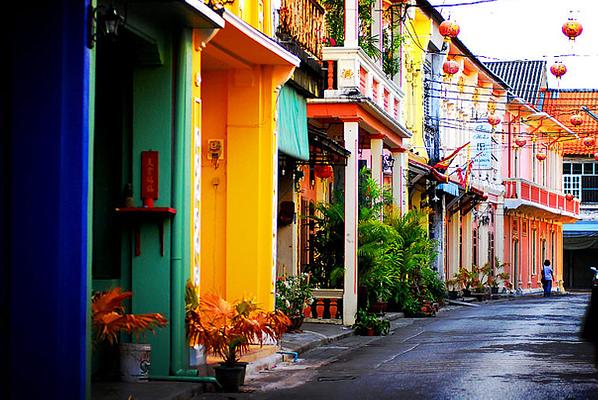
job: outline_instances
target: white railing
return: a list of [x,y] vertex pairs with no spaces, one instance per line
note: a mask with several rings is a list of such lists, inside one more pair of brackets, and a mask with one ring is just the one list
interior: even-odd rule
[[385,75],[381,67],[376,63],[360,48],[330,47],[323,47],[323,60],[328,69],[328,76],[324,98],[333,98],[354,97],[358,94],[369,98],[381,109],[398,122],[401,115],[402,100],[405,94],[398,85]]

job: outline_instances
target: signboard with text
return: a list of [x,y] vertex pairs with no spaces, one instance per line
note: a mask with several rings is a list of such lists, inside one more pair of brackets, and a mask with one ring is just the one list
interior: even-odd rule
[[474,130],[472,139],[471,158],[475,157],[472,167],[473,170],[488,170],[492,168],[492,129],[490,123],[476,123],[474,126]]
[[158,199],[158,155],[158,151],[143,151],[141,154],[142,169],[141,170],[141,196],[145,204],[149,206],[153,205],[153,200]]

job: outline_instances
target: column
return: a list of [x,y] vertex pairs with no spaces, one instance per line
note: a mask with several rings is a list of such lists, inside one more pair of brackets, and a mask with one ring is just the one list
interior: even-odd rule
[[344,262],[345,266],[344,281],[343,308],[343,324],[349,326],[354,324],[357,310],[357,272],[358,268],[357,261],[357,233],[358,211],[358,135],[359,129],[357,121],[344,121],[344,138],[345,148],[352,153],[347,158],[347,165],[345,169],[345,241]]
[[370,143],[372,162],[371,167],[372,177],[377,184],[381,187],[383,186],[383,168],[382,164],[383,148],[383,135],[371,136]]
[[[382,53],[383,49],[383,25],[382,10],[383,6],[382,4],[382,0],[375,0],[372,6],[372,17],[373,21],[372,26],[372,35],[379,38],[377,46]],[[382,57],[377,62],[378,66],[382,66]]]
[[[505,243],[507,240],[504,229],[505,228],[504,207],[504,200],[502,196],[500,196],[496,207],[495,224],[494,223],[495,231],[495,254],[501,263],[509,261],[505,255]],[[509,242],[511,241],[509,237]]]
[[358,0],[345,0],[345,36],[344,47],[353,48],[358,48],[358,31],[359,27],[358,14]]
[[407,205],[406,184],[405,186],[406,179],[407,167],[406,162],[407,158],[403,149],[391,149],[392,155],[394,161],[392,175],[392,184],[393,204],[402,216],[407,210]]

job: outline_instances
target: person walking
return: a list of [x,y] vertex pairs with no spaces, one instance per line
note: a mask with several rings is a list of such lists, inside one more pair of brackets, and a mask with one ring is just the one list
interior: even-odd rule
[[543,264],[541,281],[543,286],[544,293],[544,297],[550,297],[551,293],[553,278],[553,273],[550,262],[547,258]]

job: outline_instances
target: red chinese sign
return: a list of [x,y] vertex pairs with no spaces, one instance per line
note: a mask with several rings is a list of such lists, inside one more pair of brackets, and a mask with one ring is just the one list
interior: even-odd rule
[[153,207],[153,201],[158,198],[158,165],[159,167],[158,159],[159,151],[145,151],[141,153],[142,170],[141,168],[141,196],[145,206]]

